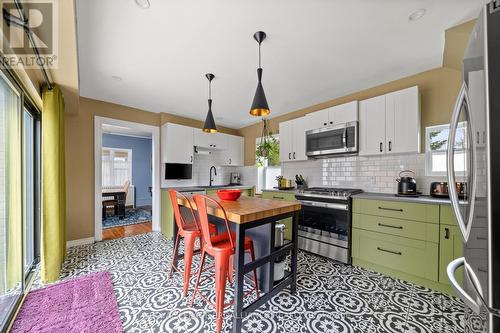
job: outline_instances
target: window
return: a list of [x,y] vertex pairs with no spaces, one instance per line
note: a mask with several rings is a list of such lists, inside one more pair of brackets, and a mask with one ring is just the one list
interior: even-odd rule
[[107,187],[122,186],[126,181],[130,181],[132,184],[132,149],[102,148],[102,186]]
[[38,241],[40,216],[39,211],[40,189],[39,185],[40,148],[39,144],[40,120],[38,111],[33,108],[22,91],[11,78],[9,71],[1,71],[0,76],[0,331],[4,331],[19,305],[23,294],[26,290],[29,280],[33,278],[34,269],[38,261],[39,251]]
[[257,175],[257,180],[256,193],[261,193],[263,189],[270,189],[276,186],[276,177],[281,175],[281,167],[279,157],[279,135],[272,135],[272,141],[268,144],[269,152],[268,157],[261,157],[258,151],[258,148],[261,141],[261,137],[256,139],[256,153]]
[[[446,175],[447,165],[447,158],[448,138],[450,126],[449,124],[426,127],[426,175],[431,176],[442,176]],[[455,141],[455,155],[454,157],[455,169],[458,174],[464,174],[466,170],[466,155],[465,150],[467,147],[467,136],[465,123],[461,122],[457,127],[457,131]]]

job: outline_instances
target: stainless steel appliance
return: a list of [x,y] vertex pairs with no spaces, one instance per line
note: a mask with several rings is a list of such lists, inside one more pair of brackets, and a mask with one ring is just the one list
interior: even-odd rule
[[[496,190],[500,182],[500,106],[500,30],[500,3],[494,2],[484,6],[471,35],[463,63],[463,84],[458,97],[452,117],[447,147],[448,177],[448,184],[454,184],[461,170],[465,170],[465,180],[467,184],[463,201],[459,201],[456,186],[448,186],[451,203],[464,241],[464,256],[453,261],[448,265],[447,272],[453,287],[466,306],[464,318],[465,332],[479,332],[500,333],[500,192]],[[463,267],[463,283],[457,282],[456,271]],[[458,153],[463,158],[455,158]]]
[[[430,195],[434,197],[449,198],[448,182],[432,182],[430,186]],[[465,195],[466,189],[465,191],[466,187],[467,186],[465,182],[456,182],[456,188],[459,199],[463,199]]]
[[339,125],[331,126],[318,129],[310,130],[306,132],[306,154],[308,157],[315,158],[323,156],[343,154],[356,154],[358,151],[358,122],[354,121]]
[[296,191],[296,197],[302,205],[299,222],[298,240],[299,248],[313,253],[341,261],[346,263],[350,262],[351,256],[350,242],[352,206],[351,195],[363,192],[358,189],[341,189],[317,187]]
[[230,181],[229,185],[241,185],[241,178],[240,173],[236,173],[232,172],[234,173],[230,173]]
[[405,173],[414,175],[415,177],[415,172],[410,170],[404,170],[399,173],[399,178],[395,179],[398,183],[398,194],[401,195],[416,195],[417,193],[417,187],[415,178],[410,176],[403,176],[401,175]]

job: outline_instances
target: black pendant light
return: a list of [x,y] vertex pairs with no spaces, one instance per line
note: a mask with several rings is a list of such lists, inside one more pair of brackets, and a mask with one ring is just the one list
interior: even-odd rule
[[214,119],[213,114],[211,108],[212,104],[211,93],[211,83],[214,78],[214,74],[208,73],[205,75],[209,82],[209,94],[208,105],[209,107],[206,119],[204,124],[203,131],[209,133],[214,133],[218,132]]
[[266,37],[266,33],[262,31],[259,31],[254,34],[254,39],[258,42],[259,46],[259,68],[257,69],[258,79],[258,83],[252,105],[250,111],[251,115],[260,117],[269,115],[270,111],[261,81],[262,77],[261,58],[261,45],[262,41],[264,41]]

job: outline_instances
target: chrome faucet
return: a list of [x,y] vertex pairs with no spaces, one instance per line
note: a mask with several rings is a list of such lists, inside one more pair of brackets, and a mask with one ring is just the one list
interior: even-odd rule
[[211,166],[210,171],[209,170],[210,178],[209,185],[211,188],[213,180],[212,177],[212,169],[214,172],[215,177],[217,174],[216,168],[215,166]]

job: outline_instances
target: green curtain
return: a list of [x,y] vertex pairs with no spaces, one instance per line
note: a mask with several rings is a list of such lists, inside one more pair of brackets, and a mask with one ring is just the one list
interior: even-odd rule
[[[7,127],[5,140],[6,158],[6,182],[7,238],[7,257],[6,255],[7,278],[6,289],[11,291],[20,287],[22,271],[22,251],[21,247],[22,239],[21,227],[22,219],[21,193],[22,188],[21,181],[21,118],[19,110],[19,96],[12,92],[4,94],[5,122]],[[5,91],[11,91],[7,85]],[[6,84],[2,80],[2,85]]]
[[65,171],[64,100],[59,87],[55,84],[51,91],[44,87],[42,95],[43,105],[42,116],[42,199],[41,244],[41,277],[43,282],[52,282],[58,280],[66,249],[66,206]]

